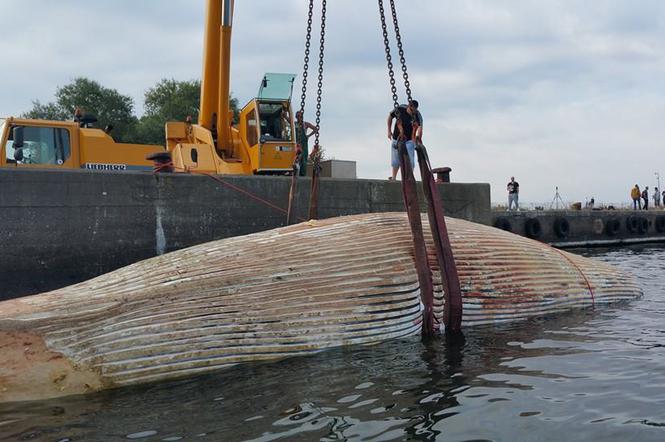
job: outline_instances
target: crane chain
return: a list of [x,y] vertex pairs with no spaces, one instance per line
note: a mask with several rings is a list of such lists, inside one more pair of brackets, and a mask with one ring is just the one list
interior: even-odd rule
[[398,22],[397,13],[395,4],[395,0],[390,0],[390,4],[391,8],[393,23],[395,31],[397,44],[399,52],[401,67],[406,91],[408,100],[411,101],[412,99],[412,94],[407,70],[407,66],[402,42],[401,35]]
[[[321,27],[319,61],[318,72],[317,97],[316,110],[316,120],[315,124],[316,128],[315,141],[315,149],[318,149],[319,145],[320,133],[321,109],[322,105],[322,94],[324,70],[324,57],[326,22],[327,0],[322,0]],[[315,154],[314,160],[315,162],[315,167],[319,168],[320,151]]]
[[304,115],[307,91],[308,75],[310,56],[311,41],[311,37],[313,18],[313,14],[314,0],[310,0],[309,4],[306,37],[305,49],[303,73],[302,88],[300,107],[301,115]]
[[[399,100],[397,90],[393,63],[391,53],[387,27],[383,0],[378,0],[379,9],[384,42],[384,47],[386,55],[389,77],[395,110],[399,108]],[[395,15],[393,15],[393,20],[395,20]]]

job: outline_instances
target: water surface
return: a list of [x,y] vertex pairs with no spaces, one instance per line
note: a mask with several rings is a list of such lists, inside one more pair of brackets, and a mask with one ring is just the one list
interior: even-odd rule
[[592,440],[665,441],[665,247],[653,246],[606,250],[577,250],[582,254],[612,263],[637,275],[646,295],[641,299],[625,304],[565,314],[503,326],[466,329],[466,341],[462,344],[436,340],[424,343],[418,338],[397,340],[370,347],[353,347],[278,362],[248,365],[197,379],[36,403],[0,405],[0,440],[51,441],[395,441],[407,440],[426,441],[587,441]]

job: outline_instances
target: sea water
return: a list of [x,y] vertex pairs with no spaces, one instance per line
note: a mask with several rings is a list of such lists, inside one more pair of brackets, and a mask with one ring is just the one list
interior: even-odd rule
[[556,315],[503,326],[468,328],[463,343],[438,339],[423,343],[418,337],[396,340],[369,347],[358,346],[275,362],[244,365],[201,378],[48,401],[0,405],[0,440],[49,441],[359,441],[592,441],[665,441],[665,246],[580,250],[575,252],[602,260],[635,274],[646,296],[628,303]]

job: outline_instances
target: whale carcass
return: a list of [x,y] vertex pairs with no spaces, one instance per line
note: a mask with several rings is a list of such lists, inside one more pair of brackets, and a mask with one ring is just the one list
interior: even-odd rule
[[[215,241],[140,262],[83,283],[47,293],[0,303],[0,401],[27,400],[59,396],[202,374],[238,363],[304,354],[342,345],[375,343],[386,339],[420,334],[423,309],[413,257],[413,243],[406,215],[401,212],[350,216],[309,222],[250,235]],[[632,277],[604,263],[574,255],[501,230],[449,217],[447,223],[463,296],[463,326],[503,322],[635,298],[642,293]],[[444,299],[437,260],[432,256],[436,318],[442,317]],[[432,238],[426,235],[428,251],[433,256]]]

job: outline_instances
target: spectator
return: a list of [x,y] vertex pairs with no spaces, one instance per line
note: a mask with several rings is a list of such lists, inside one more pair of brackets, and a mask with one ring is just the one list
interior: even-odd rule
[[642,192],[641,196],[643,200],[643,208],[644,210],[648,210],[649,195],[648,192],[648,186],[645,186],[644,190]]
[[300,150],[299,165],[299,176],[307,176],[307,164],[309,152],[308,147],[308,142],[309,138],[316,134],[318,130],[314,124],[303,120],[303,115],[301,111],[296,111],[296,118],[295,126],[296,134],[296,143]]
[[660,207],[661,197],[658,187],[655,187],[653,197],[654,203],[654,207]]
[[512,210],[513,202],[517,212],[519,209],[518,201],[519,197],[519,183],[515,181],[515,177],[510,177],[510,181],[507,185],[508,197],[508,211]]
[[288,106],[283,105],[280,115],[280,136],[282,140],[292,140],[291,133],[291,119],[290,112]]
[[80,107],[76,107],[74,111],[73,120],[74,121],[78,123],[80,123],[83,115],[82,109]]
[[632,201],[633,201],[633,210],[641,210],[642,206],[641,205],[640,196],[641,198],[641,192],[638,185],[636,183],[635,186],[631,189],[631,193],[630,193]]

